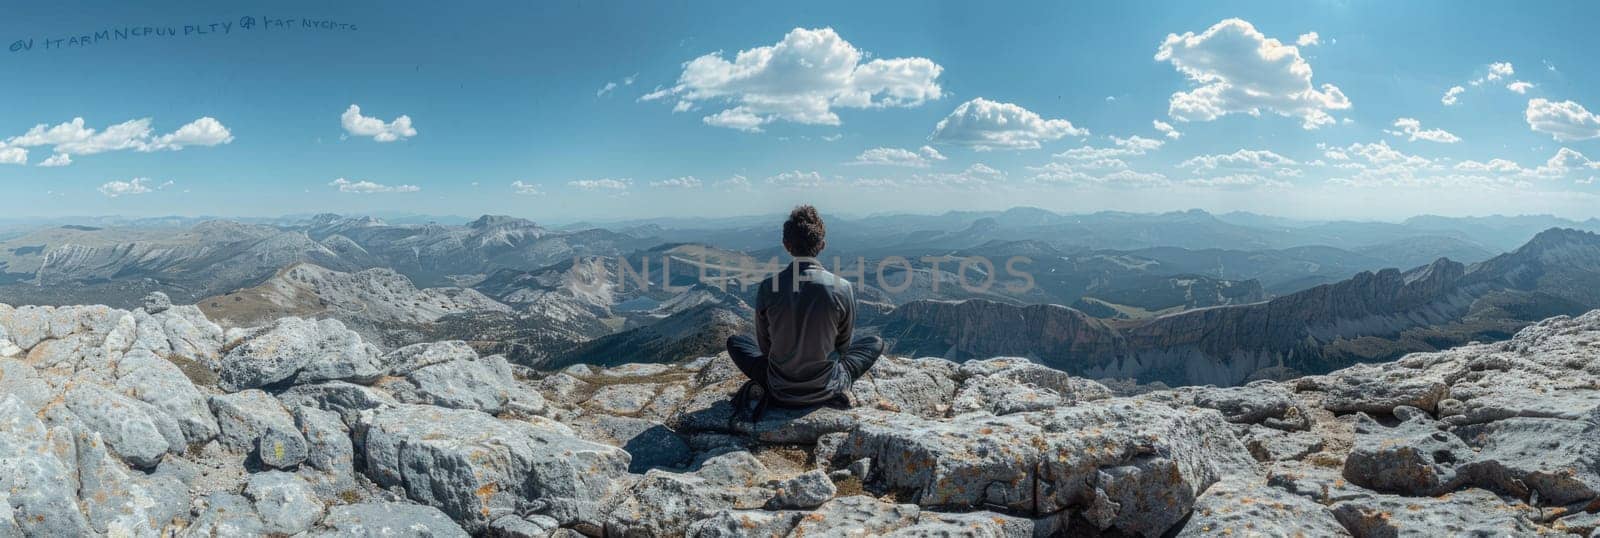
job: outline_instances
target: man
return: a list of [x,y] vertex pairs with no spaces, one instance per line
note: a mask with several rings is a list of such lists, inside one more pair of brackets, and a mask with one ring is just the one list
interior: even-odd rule
[[853,290],[849,282],[825,270],[815,259],[825,247],[825,225],[814,207],[802,204],[794,209],[783,226],[783,246],[795,259],[788,267],[762,282],[755,299],[755,341],[745,335],[734,335],[728,339],[727,346],[735,365],[776,404],[788,407],[800,407],[828,403],[849,403],[846,394],[853,382],[869,370],[883,351],[883,340],[873,336],[853,340],[855,301]]

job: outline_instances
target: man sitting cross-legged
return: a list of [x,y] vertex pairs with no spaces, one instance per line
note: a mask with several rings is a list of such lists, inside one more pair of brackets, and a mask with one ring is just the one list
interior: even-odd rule
[[855,299],[851,283],[827,271],[817,262],[816,257],[824,248],[825,227],[815,208],[807,204],[794,209],[783,226],[783,246],[795,259],[788,267],[762,282],[755,300],[755,340],[743,334],[728,338],[727,347],[733,362],[775,404],[789,408],[828,403],[849,403],[846,394],[853,382],[869,370],[883,351],[884,344],[880,338],[872,336],[852,340],[855,317]]

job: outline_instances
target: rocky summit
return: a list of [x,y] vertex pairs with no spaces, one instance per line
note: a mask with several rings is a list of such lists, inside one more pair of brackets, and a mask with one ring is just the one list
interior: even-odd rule
[[1259,381],[1236,387],[1112,388],[1019,358],[997,357],[956,363],[941,359],[888,357],[853,387],[853,408],[771,409],[757,423],[735,416],[728,400],[744,381],[724,355],[671,364],[574,365],[557,372],[534,372],[459,342],[421,343],[384,352],[338,321],[284,318],[256,328],[223,330],[196,308],[153,296],[131,311],[100,306],[0,307],[0,536],[860,536],[1278,536],[1593,535],[1600,526],[1600,312],[1544,319],[1500,343],[1471,345],[1285,381]]

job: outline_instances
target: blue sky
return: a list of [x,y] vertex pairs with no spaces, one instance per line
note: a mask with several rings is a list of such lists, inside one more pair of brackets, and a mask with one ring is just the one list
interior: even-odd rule
[[[271,215],[318,212],[507,213],[546,221],[769,213],[803,201],[847,213],[922,212],[1029,205],[1064,211],[1208,209],[1318,218],[1399,218],[1415,214],[1551,213],[1583,218],[1600,215],[1600,71],[1588,57],[1600,41],[1586,26],[1600,8],[1578,3],[1317,2],[1308,4],[1217,2],[1022,3],[1003,5],[946,2],[548,2],[458,7],[416,2],[168,3],[154,7],[117,2],[62,2],[13,5],[0,23],[0,73],[0,210],[11,215]],[[120,36],[147,27],[178,35]]]

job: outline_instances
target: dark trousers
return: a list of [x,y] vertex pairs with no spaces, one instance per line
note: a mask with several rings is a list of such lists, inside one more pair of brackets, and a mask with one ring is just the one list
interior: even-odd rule
[[[767,386],[767,359],[754,339],[749,336],[740,334],[728,337],[727,346],[731,359],[741,372],[764,388]],[[884,350],[884,342],[878,336],[868,336],[854,339],[843,355],[838,359],[849,377],[843,385],[848,386],[870,370]]]

